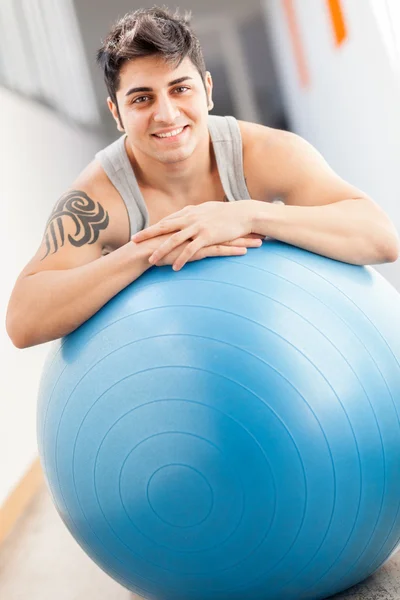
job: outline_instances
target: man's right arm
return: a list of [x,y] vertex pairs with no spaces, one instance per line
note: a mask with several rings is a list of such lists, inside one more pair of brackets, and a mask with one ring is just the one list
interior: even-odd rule
[[[131,241],[121,243],[121,231],[111,223],[106,205],[93,199],[87,192],[80,189],[69,191],[60,198],[51,214],[39,249],[18,277],[10,298],[7,312],[6,327],[9,336],[16,347],[25,348],[60,338],[72,332],[92,316],[113,297],[150,268],[149,257],[171,234],[166,234],[136,244]],[[206,257],[242,255],[248,247],[256,247],[260,241],[250,236],[246,239],[234,240],[230,243],[209,246],[198,251],[191,260],[199,260]],[[172,264],[189,242],[185,242],[166,257],[160,264]],[[117,248],[103,257],[103,248],[109,245]]]
[[145,272],[151,266],[147,261],[151,253],[147,246],[128,242],[106,256],[102,255],[109,219],[108,213],[102,204],[94,200],[82,190],[71,190],[60,198],[48,220],[42,242],[37,252],[18,277],[9,301],[6,323],[7,331],[15,347],[24,348],[57,339],[73,331],[94,314],[115,295]]

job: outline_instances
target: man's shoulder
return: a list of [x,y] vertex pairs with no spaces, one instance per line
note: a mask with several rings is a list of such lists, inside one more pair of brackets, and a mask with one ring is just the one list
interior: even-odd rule
[[269,146],[286,143],[285,142],[292,134],[288,131],[272,127],[249,121],[237,120],[241,134],[244,148],[249,150],[254,147],[254,143],[265,146]]
[[95,158],[87,165],[86,165],[76,178],[73,184],[74,189],[83,189],[86,193],[94,195],[98,198],[108,197],[110,193],[118,193],[112,184],[105,172],[100,162],[97,158]]
[[104,195],[109,196],[110,193],[118,193],[107,175],[103,166],[104,156],[109,159],[114,154],[119,151],[122,140],[125,136],[121,136],[104,147],[99,149],[90,163],[87,164],[78,175],[74,183],[80,189],[81,187],[86,190],[88,189],[97,195]]
[[103,234],[104,245],[112,249],[119,247],[129,239],[129,220],[125,206],[120,194],[107,176],[99,160],[94,158],[80,173],[73,183],[71,189],[84,194],[107,214],[109,218],[109,225]]
[[238,120],[239,127],[241,132],[243,149],[243,165],[249,191],[253,198],[269,201],[275,197],[279,189],[281,176],[285,172],[286,166],[287,149],[293,142],[294,134],[288,131],[267,126],[256,123]]

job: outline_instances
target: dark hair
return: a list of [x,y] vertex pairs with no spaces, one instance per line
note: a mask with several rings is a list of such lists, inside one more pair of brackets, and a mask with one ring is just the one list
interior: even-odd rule
[[127,60],[154,55],[158,55],[177,68],[187,56],[197,69],[205,86],[205,79],[206,69],[203,55],[199,41],[190,26],[191,15],[190,11],[180,16],[178,9],[173,15],[166,6],[147,9],[138,9],[127,14],[116,22],[107,36],[97,54],[97,62],[103,70],[105,82],[109,95],[118,109],[116,94],[120,84],[120,69]]

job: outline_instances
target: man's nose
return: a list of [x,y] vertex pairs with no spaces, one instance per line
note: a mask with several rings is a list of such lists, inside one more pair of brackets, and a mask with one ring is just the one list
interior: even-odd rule
[[154,116],[154,119],[156,122],[173,123],[179,115],[180,113],[179,109],[171,99],[166,97],[163,97],[158,100]]

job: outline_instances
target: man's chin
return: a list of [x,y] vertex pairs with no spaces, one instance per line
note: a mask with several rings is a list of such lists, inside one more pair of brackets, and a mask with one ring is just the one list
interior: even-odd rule
[[180,149],[182,150],[177,150],[172,152],[164,153],[160,154],[156,157],[158,161],[166,165],[171,164],[175,164],[183,162],[187,160],[192,154],[191,150],[185,149],[187,150]]

